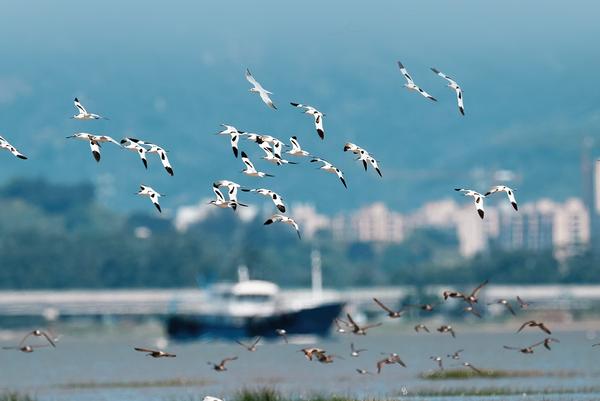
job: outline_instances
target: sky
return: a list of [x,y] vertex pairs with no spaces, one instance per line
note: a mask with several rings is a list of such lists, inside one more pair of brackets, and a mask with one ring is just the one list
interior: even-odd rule
[[[469,185],[480,191],[495,183],[486,172],[504,168],[516,172],[520,198],[525,201],[547,196],[560,200],[580,193],[579,161],[582,137],[596,138],[600,124],[599,57],[597,50],[599,3],[591,1],[508,1],[494,3],[471,0],[450,2],[418,1],[385,2],[333,1],[187,2],[108,1],[96,5],[70,1],[44,2],[21,1],[3,5],[0,41],[3,56],[0,65],[0,133],[30,158],[25,162],[0,153],[1,183],[16,177],[46,177],[56,182],[89,180],[97,184],[102,203],[114,209],[147,209],[150,205],[132,195],[139,184],[147,184],[168,195],[163,202],[167,210],[213,196],[209,185],[216,179],[229,179],[250,187],[269,187],[281,193],[288,202],[313,202],[319,210],[331,213],[382,200],[397,210],[411,210],[429,200],[456,196],[451,188]],[[305,160],[300,165],[277,167],[257,160],[262,152],[250,143],[241,144],[260,168],[277,176],[261,181],[241,175],[242,163],[233,157],[227,138],[215,136],[221,123],[232,124],[242,130],[269,134],[285,140],[296,134],[304,148],[334,163],[344,171],[349,189]],[[76,132],[89,132],[121,138],[128,135],[155,142],[167,149],[176,174],[170,178],[153,157],[146,172],[135,154],[104,144],[102,162],[95,163],[85,143],[64,138]],[[346,141],[354,142],[376,155],[384,175],[382,180],[372,171],[365,172],[342,148]],[[465,90],[466,117],[458,115],[454,95],[429,68],[434,66],[456,79]],[[318,139],[311,119],[289,105],[290,101],[314,105],[325,113],[326,140]],[[246,68],[272,93],[279,110],[270,110],[251,92],[243,74]],[[419,85],[439,99],[436,104],[405,90],[396,62],[401,60]],[[109,121],[75,121],[68,118],[76,112],[71,100],[77,95],[90,111],[110,117]]]

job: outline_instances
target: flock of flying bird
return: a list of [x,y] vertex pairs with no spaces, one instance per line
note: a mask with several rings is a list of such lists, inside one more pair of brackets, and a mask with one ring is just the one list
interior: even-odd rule
[[[244,165],[243,175],[259,178],[272,177],[274,175],[258,170],[245,151],[239,149],[241,138],[257,145],[264,153],[262,159],[278,166],[298,163],[285,157],[309,158],[310,162],[320,164],[319,169],[337,176],[343,186],[348,188],[343,172],[332,163],[303,149],[296,135],[289,138],[290,145],[272,136],[242,131],[231,125],[222,124],[223,129],[216,135],[228,136],[233,154],[237,159],[239,155]],[[279,212],[272,215],[264,224],[283,223],[292,226],[300,238],[300,229],[294,219],[285,215],[287,208],[281,195],[267,188],[245,188],[231,180],[218,180],[213,183],[212,189],[216,198],[209,204],[222,208],[236,209],[247,205],[238,201],[238,190],[247,193],[253,193],[269,198]],[[101,143],[111,143],[138,154],[144,167],[148,168],[147,154],[157,154],[166,172],[173,177],[174,173],[165,149],[153,143],[129,137],[118,141],[108,136],[80,132],[68,137],[89,142],[92,155],[98,163],[101,159]],[[409,308],[417,308],[425,312],[431,312],[440,304],[450,299],[457,299],[464,303],[464,311],[481,318],[478,307],[479,293],[487,283],[487,280],[469,293],[453,291],[443,291],[443,300],[433,304],[406,305],[398,310],[393,310],[374,297],[374,302],[392,319],[401,318]],[[56,339],[45,331],[33,330],[16,346],[4,348],[30,353],[36,348],[47,346],[56,347]],[[514,190],[504,185],[497,185],[484,194],[469,189],[459,188],[454,189],[473,198],[478,215],[484,219],[483,199],[494,193],[505,192],[514,209],[518,210]],[[370,165],[378,175],[383,176],[378,161],[365,149],[353,143],[346,143],[342,151],[353,153],[367,171]],[[368,330],[383,324],[359,325],[348,313],[345,319],[336,319],[336,332],[365,336]],[[314,107],[290,101],[291,106],[299,109],[314,119],[315,130],[320,139],[325,140],[324,114]],[[273,93],[266,90],[247,69],[245,77],[252,85],[250,92],[257,93],[265,104],[272,109],[278,110],[271,97]],[[309,360],[328,364],[341,357],[330,353],[321,348],[313,347],[299,350]],[[430,69],[447,81],[447,86],[455,92],[459,113],[465,115],[462,89],[457,82],[435,68]],[[550,351],[550,344],[560,342],[552,337],[546,337],[534,344],[527,346],[503,346],[509,350],[515,350],[525,354],[533,354],[535,348],[542,345]],[[397,63],[406,81],[405,87],[432,101],[438,101],[426,91],[417,86],[402,63]],[[384,366],[397,364],[407,366],[397,353],[392,353],[377,361],[375,365],[377,373],[381,372]],[[79,112],[71,118],[79,120],[96,120],[106,118],[89,112],[76,97],[74,103]],[[148,196],[160,213],[159,197],[164,196],[148,185],[141,185],[137,195]],[[175,354],[155,349],[136,347],[136,351],[145,353],[154,358],[175,357]],[[521,325],[518,332],[526,328],[536,328],[551,336],[551,330],[542,322],[530,320]],[[238,360],[237,356],[223,358],[219,363],[208,362],[215,371],[222,372],[227,370],[226,364]],[[28,159],[5,139],[0,136],[0,148],[7,149],[18,158]],[[504,306],[512,315],[516,315],[515,309],[507,299],[500,299],[492,303]],[[261,337],[248,344],[237,342],[249,352],[256,352]],[[435,330],[456,337],[456,333],[452,325],[442,325]],[[368,350],[355,348],[353,341],[350,345],[350,357],[357,357]],[[29,345],[26,341],[31,337],[45,338],[47,344]],[[456,361],[461,360],[462,349],[447,355],[449,359]],[[440,369],[444,369],[442,356],[429,357]],[[286,328],[280,328],[275,333],[288,343]],[[418,333],[431,331],[423,324],[417,324],[413,329]],[[483,372],[469,362],[460,363],[479,374]],[[519,309],[527,309],[529,305],[517,296]],[[360,374],[372,374],[367,369],[355,369]],[[206,401],[214,401],[219,399],[207,396]],[[226,196],[220,191],[226,187]]]

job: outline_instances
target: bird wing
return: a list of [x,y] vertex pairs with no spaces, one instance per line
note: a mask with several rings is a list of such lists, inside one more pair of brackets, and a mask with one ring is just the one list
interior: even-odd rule
[[225,199],[221,191],[217,188],[213,186],[213,191],[215,194],[217,198],[217,201],[224,202],[225,202]]
[[98,162],[100,161],[101,157],[100,148],[100,144],[94,140],[90,140],[90,145],[91,151],[95,160]]
[[54,341],[46,332],[42,331],[41,333],[52,347],[56,347],[56,345]]
[[355,329],[359,329],[360,327],[358,325],[353,319],[349,313],[347,313],[347,317],[349,322]]
[[[18,345],[18,349],[19,348],[22,347],[25,342],[30,336],[34,334],[35,331],[31,331],[24,336],[21,341]],[[9,348],[5,348],[5,349],[9,349]],[[12,348],[10,348],[10,349],[14,349]],[[17,347],[13,347],[16,348],[17,348]]]
[[253,348],[255,346],[261,341],[262,337],[260,336],[258,336],[252,344]]
[[528,321],[522,324],[518,330],[516,331],[519,332],[523,330],[523,328],[524,328],[529,325],[533,323],[535,323],[535,321],[531,320],[529,321]]
[[465,114],[464,108],[463,93],[462,89],[459,88],[455,89],[455,90],[457,98],[457,102],[460,113],[463,115]]
[[160,158],[162,164],[166,171],[171,175],[173,175],[173,170],[169,160],[167,156],[167,152],[163,149],[162,148],[158,148],[158,154]]
[[378,323],[372,324],[363,326],[362,329],[365,330],[372,328],[378,327],[382,325],[382,323],[380,322]]
[[400,61],[397,62],[401,72],[407,81],[409,83],[414,84],[414,82],[412,78],[409,74],[406,69]]
[[315,126],[316,129],[318,134],[321,139],[324,139],[324,133],[323,118],[323,114],[319,112],[318,112],[314,114]]
[[438,100],[424,90],[418,86],[415,85],[417,91],[423,96],[433,101],[437,101]]
[[253,164],[248,157],[245,152],[241,152],[243,153],[241,154],[243,163],[246,165],[249,170],[255,170],[255,168]]
[[336,174],[344,186],[345,187],[347,188],[347,185],[344,178],[343,174],[341,170],[337,168],[335,168],[335,170]]
[[157,352],[157,350],[149,349],[148,348],[134,347],[134,350],[140,352],[144,352],[153,353]]
[[507,304],[504,304],[507,309],[509,310],[512,315],[516,315],[516,314],[513,309],[511,305],[509,303],[505,303]]
[[467,364],[469,365],[465,365],[470,368],[479,374],[480,374],[484,373],[479,369],[470,364]]
[[373,298],[374,302],[380,307],[384,310],[389,313],[393,313],[396,311],[394,311],[385,305],[380,301],[376,298]]
[[80,113],[85,114],[89,114],[85,108],[78,99],[79,98],[75,98],[74,100],[74,104],[77,109],[78,109]]
[[471,294],[472,297],[476,297],[481,289],[486,285],[487,285],[489,280],[486,280],[483,282],[474,289]]
[[263,90],[259,92],[259,94],[262,100],[265,104],[271,108],[276,110],[277,108],[275,105],[267,92],[268,91]]
[[454,85],[458,86],[457,82],[455,81],[447,75],[443,73],[435,68],[432,67],[431,70],[435,73],[449,82]]
[[504,345],[503,348],[510,350],[518,350],[522,349],[520,347],[516,347],[508,346]]
[[257,89],[260,90],[264,90],[260,84],[258,83],[249,70],[250,69],[247,69],[245,75],[246,79]]

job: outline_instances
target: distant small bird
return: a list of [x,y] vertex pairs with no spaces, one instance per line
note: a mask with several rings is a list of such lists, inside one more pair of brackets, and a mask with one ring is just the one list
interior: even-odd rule
[[38,338],[43,337],[52,347],[56,347],[56,346],[55,342],[47,332],[37,329],[35,329],[28,333],[24,336],[19,344],[19,347],[22,347],[27,339],[31,336],[38,337]]
[[459,191],[464,193],[464,196],[470,196],[474,198],[474,202],[476,207],[476,209],[481,219],[483,219],[485,214],[483,204],[483,200],[485,196],[477,192],[472,190],[459,188],[455,188],[455,191]]
[[490,189],[485,195],[486,197],[492,194],[499,192],[505,192],[507,195],[509,201],[515,210],[518,211],[518,207],[514,193],[515,190],[512,189],[504,185],[498,185],[500,186],[495,186]]
[[161,208],[159,202],[159,198],[162,196],[166,196],[161,194],[156,191],[151,187],[143,185],[140,185],[140,189],[137,194],[138,195],[143,196],[147,196],[152,202],[158,211],[161,212]]
[[383,359],[378,361],[376,364],[377,369],[377,373],[380,374],[382,370],[383,366],[393,364],[399,364],[404,367],[408,367],[407,366],[400,358],[398,354],[394,353],[391,354]]
[[509,301],[505,299],[499,299],[494,302],[486,304],[489,305],[499,304],[505,306],[510,312],[512,315],[516,315]]
[[472,363],[467,362],[463,362],[462,365],[466,367],[468,367],[477,373],[477,374],[482,375],[483,373],[483,371],[482,371],[471,364]]
[[231,357],[225,358],[219,363],[218,364],[210,362],[206,362],[210,365],[212,365],[214,370],[220,372],[227,371],[227,369],[225,366],[227,362],[234,361],[238,359],[238,356],[233,356],[235,357]]
[[443,360],[442,357],[436,356],[431,356],[430,359],[437,363],[438,366],[440,370],[444,370],[443,364]]
[[319,353],[315,354],[318,362],[326,364],[333,363],[336,358],[339,359],[344,359],[344,358],[338,355],[330,354],[326,354],[324,351],[323,353]]
[[48,347],[51,345],[47,344],[42,344],[40,345],[35,345],[15,346],[8,346],[2,347],[2,349],[7,350],[17,350],[24,353],[30,353],[34,352],[35,349]]
[[437,101],[434,97],[429,94],[415,84],[412,78],[409,74],[406,69],[400,61],[397,62],[401,72],[405,78],[407,82],[407,83],[403,85],[409,90],[415,91],[419,93],[426,98],[427,98],[433,101]]
[[471,305],[478,302],[478,295],[482,288],[488,284],[489,280],[486,280],[480,284],[468,295],[464,295],[464,300]]
[[334,321],[334,323],[336,327],[336,332],[342,334],[348,333],[347,332],[347,330],[343,327],[341,326],[343,325],[346,327],[350,327],[351,325],[347,322],[341,319],[337,318],[335,318]]
[[145,348],[141,348],[135,347],[134,350],[139,352],[143,352],[147,353],[147,356],[150,356],[154,358],[171,357],[176,357],[176,355],[171,353],[160,350],[149,349]]
[[286,213],[286,208],[284,202],[280,195],[273,191],[268,189],[262,188],[256,189],[242,189],[242,191],[247,192],[253,192],[264,196],[270,198],[277,208],[281,213]]
[[152,154],[157,154],[159,157],[164,169],[165,169],[170,176],[174,176],[174,171],[167,156],[167,151],[161,147],[155,144],[151,143],[147,143],[145,144],[150,147],[147,149],[147,153]]
[[428,333],[430,333],[429,329],[423,324],[418,324],[414,326],[414,329],[417,333],[421,331],[422,330]]
[[236,340],[236,344],[237,343],[243,347],[248,351],[251,352],[253,352],[257,351],[257,346],[261,339],[261,338],[259,335],[253,342],[249,344],[242,343],[241,341]]
[[293,156],[303,157],[307,157],[311,154],[307,151],[302,149],[300,145],[296,136],[292,136],[290,139],[290,142],[293,148],[285,153],[292,155]]
[[538,322],[534,320],[531,320],[526,322],[521,325],[517,332],[521,332],[525,327],[537,327],[541,330],[548,334],[552,334],[549,328],[542,322]]
[[353,357],[358,357],[362,351],[363,352],[367,351],[367,349],[356,349],[353,342],[350,345],[351,351],[350,355]]
[[74,100],[74,104],[75,106],[78,110],[78,114],[74,115],[71,119],[86,120],[93,120],[104,119],[109,120],[105,117],[103,117],[97,114],[89,113],[81,103],[78,99],[77,96]]
[[528,309],[528,307],[533,303],[531,302],[526,302],[519,296],[516,297],[516,298],[519,305],[521,309]]
[[439,305],[439,303],[427,303],[425,304],[408,304],[403,306],[408,307],[412,307],[417,308],[423,310],[421,311],[429,312],[433,311],[435,306]]
[[95,135],[87,133],[77,133],[66,138],[72,138],[89,141],[92,154],[95,160],[99,162],[101,158],[100,149],[101,145],[99,144],[106,142],[111,142],[121,147],[120,143],[115,140],[109,136],[103,135]]
[[287,216],[279,214],[274,214],[268,219],[264,222],[264,225],[269,225],[276,222],[279,222],[290,225],[295,229],[299,239],[301,239],[301,235],[299,229],[299,227],[295,220]]
[[230,208],[235,211],[239,205],[240,206],[247,207],[247,205],[240,203],[236,200],[229,200],[225,200],[225,198],[219,189],[219,186],[215,186],[213,183],[213,191],[216,197],[216,199],[209,201],[209,204],[222,208]]
[[358,368],[356,369],[355,369],[358,374],[363,375],[370,375],[374,374],[370,372],[367,370]]
[[377,298],[373,298],[373,301],[381,308],[385,311],[387,312],[387,316],[391,318],[399,318],[403,315],[404,311],[403,309],[397,310],[398,311],[393,310],[385,305],[380,301]]
[[312,361],[314,356],[316,356],[320,354],[324,354],[326,352],[324,349],[318,348],[311,347],[307,348],[304,348],[300,350],[298,350],[298,352],[302,352],[306,358],[310,361]]
[[121,146],[138,154],[145,168],[147,169],[148,165],[146,154],[147,150],[145,147],[138,143],[139,141],[135,138],[125,138],[120,141]]
[[0,137],[0,147],[1,149],[5,149],[11,152],[15,157],[26,160],[27,158],[26,156],[21,153],[3,137],[1,135]]
[[269,107],[276,110],[277,108],[271,99],[269,95],[273,94],[262,87],[262,85],[254,78],[249,69],[247,69],[246,71],[245,78],[254,86],[249,91],[254,93],[258,93],[263,102]]
[[349,322],[351,326],[352,332],[353,334],[360,335],[366,335],[368,329],[376,327],[381,326],[382,323],[370,324],[371,325],[360,326],[355,322],[349,313],[346,314],[346,315]]
[[461,349],[460,349],[451,354],[448,354],[447,357],[455,360],[459,360],[460,358],[460,354],[465,350]]
[[212,396],[205,396],[203,399],[203,401],[224,401],[220,399]]
[[292,102],[290,103],[293,107],[304,109],[304,113],[314,116],[315,127],[319,137],[323,140],[325,134],[323,126],[323,120],[324,114],[319,111],[314,107],[297,103]]
[[217,135],[230,135],[230,142],[233,153],[236,158],[238,157],[238,145],[240,136],[243,132],[238,130],[236,127],[230,125],[222,124],[220,125],[226,128],[217,133]]
[[436,330],[441,333],[450,333],[454,339],[456,336],[456,334],[451,325],[443,325],[436,329]]
[[245,174],[249,176],[262,178],[265,177],[273,177],[273,175],[262,172],[256,170],[253,164],[249,159],[247,155],[243,150],[241,153],[243,163],[246,165],[246,169],[242,171]]
[[369,164],[371,164],[378,174],[382,176],[377,160],[366,150],[353,143],[348,142],[344,145],[343,152],[350,151],[359,157],[356,159],[361,161],[366,172]]
[[450,298],[459,298],[464,299],[465,295],[459,292],[455,291],[444,291],[442,295],[443,295],[444,300],[446,300]]
[[468,312],[474,315],[479,318],[481,318],[482,317],[480,313],[475,309],[473,305],[469,305],[464,308],[465,313],[466,312]]
[[549,337],[545,339],[534,344],[533,345],[521,348],[522,347],[503,346],[503,348],[510,350],[516,350],[522,353],[526,354],[530,354],[534,353],[534,348],[540,345],[543,345],[546,349],[551,350],[550,343],[555,342],[559,343],[560,341],[556,339]]
[[275,332],[277,335],[283,338],[286,344],[288,343],[287,331],[284,329],[276,329]]
[[464,116],[465,113],[464,108],[463,96],[463,92],[461,88],[458,83],[448,76],[436,69],[432,67],[431,70],[436,74],[443,78],[449,82],[447,86],[455,91],[457,98],[458,107],[460,113]]
[[319,162],[323,164],[320,168],[322,170],[327,171],[325,172],[335,173],[338,177],[344,186],[344,187],[348,188],[347,187],[342,171],[333,165],[329,162],[323,159],[319,158],[314,158],[310,160],[312,161],[310,162]]

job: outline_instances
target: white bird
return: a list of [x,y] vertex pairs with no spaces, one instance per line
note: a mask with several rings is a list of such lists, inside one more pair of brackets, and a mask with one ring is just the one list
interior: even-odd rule
[[230,141],[233,153],[236,158],[238,157],[238,146],[240,135],[243,134],[243,131],[239,131],[236,127],[230,125],[220,124],[225,128],[216,135],[230,135]]
[[518,211],[518,207],[514,193],[515,190],[503,185],[498,185],[500,186],[495,186],[491,188],[488,192],[486,192],[485,196],[498,192],[505,192],[507,195],[508,199],[515,210]]
[[253,164],[249,159],[247,155],[243,150],[241,153],[243,163],[246,165],[246,168],[241,172],[249,176],[262,178],[265,177],[273,177],[273,175],[269,174],[259,171],[256,170]]
[[298,164],[295,162],[284,159],[277,155],[273,153],[270,147],[265,147],[261,146],[266,155],[261,158],[265,160],[280,166],[284,164]]
[[216,199],[209,202],[211,204],[221,208],[231,208],[235,211],[238,205],[241,206],[248,206],[233,200],[226,200],[222,193],[219,189],[220,188],[213,183],[213,191],[216,197]]
[[290,142],[292,146],[292,150],[285,152],[293,156],[303,157],[307,157],[311,155],[309,152],[302,149],[298,141],[296,136],[292,136],[290,139]]
[[301,237],[298,224],[296,223],[294,219],[290,218],[290,217],[279,214],[275,214],[265,221],[264,225],[269,225],[273,223],[278,222],[284,223],[292,226],[296,231],[299,238],[301,239]]
[[170,176],[174,176],[174,171],[167,156],[167,151],[161,147],[155,144],[151,143],[144,143],[148,146],[147,153],[154,154],[158,155],[164,168]]
[[111,142],[119,146],[121,146],[118,142],[109,136],[103,135],[95,135],[87,133],[77,133],[66,138],[72,138],[89,141],[91,150],[94,158],[98,163],[101,159],[100,148],[101,147],[100,143]]
[[166,196],[159,193],[152,188],[148,186],[142,185],[140,185],[140,189],[137,194],[138,195],[145,196],[149,197],[149,198],[155,206],[159,212],[161,212],[161,208],[159,202],[159,198],[162,196]]
[[280,212],[285,213],[286,209],[284,202],[280,195],[273,191],[268,189],[262,188],[256,189],[242,189],[242,191],[247,192],[253,192],[270,198]]
[[74,100],[74,104],[77,109],[78,109],[79,113],[70,118],[74,119],[83,120],[87,120],[108,119],[99,115],[91,113],[89,113],[76,97]]
[[459,188],[455,188],[455,191],[463,192],[464,196],[470,196],[474,198],[475,205],[478,213],[482,220],[484,217],[484,213],[483,200],[486,196],[472,190]]
[[120,142],[121,146],[127,149],[137,153],[140,157],[145,168],[147,169],[148,166],[146,157],[147,149],[139,143],[140,141],[135,138],[123,138]]
[[314,107],[297,103],[292,102],[290,103],[293,107],[304,109],[304,113],[314,116],[315,127],[320,138],[323,140],[325,135],[323,125],[323,120],[324,114],[319,111]]
[[435,73],[449,82],[447,86],[454,90],[456,94],[459,111],[464,117],[464,113],[465,115],[464,109],[463,96],[463,92],[461,88],[458,83],[448,76],[436,69],[432,67],[431,70]]
[[26,156],[21,153],[3,137],[1,135],[0,137],[0,147],[1,149],[5,149],[11,152],[15,157],[26,160],[27,158]]
[[310,162],[319,162],[323,164],[320,168],[322,170],[327,171],[325,172],[335,173],[338,177],[344,186],[344,187],[348,188],[347,187],[342,171],[333,165],[329,162],[323,159],[319,158],[314,158],[310,160],[312,161]]
[[409,74],[406,69],[400,61],[398,61],[398,65],[402,74],[403,74],[407,82],[407,83],[403,85],[409,90],[411,90],[415,91],[419,93],[423,96],[433,101],[437,101],[434,97],[429,94],[415,84],[412,78]]
[[258,83],[249,70],[248,68],[245,75],[246,79],[254,86],[249,91],[254,93],[258,93],[264,103],[271,108],[276,110],[277,108],[269,96],[274,94],[264,89],[260,83]]
[[228,196],[230,201],[237,202],[237,194],[238,190],[240,187],[240,185],[232,181],[226,180],[221,180],[213,182],[213,187],[217,188],[226,187],[228,188]]
[[220,399],[212,396],[205,396],[203,399],[203,401],[224,401]]
[[371,164],[378,174],[382,177],[382,174],[379,168],[377,160],[366,150],[353,143],[348,142],[344,146],[344,152],[350,151],[358,156],[357,160],[361,161],[366,172],[369,163]]

